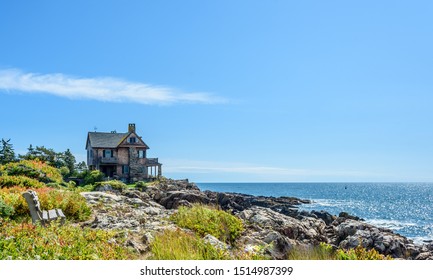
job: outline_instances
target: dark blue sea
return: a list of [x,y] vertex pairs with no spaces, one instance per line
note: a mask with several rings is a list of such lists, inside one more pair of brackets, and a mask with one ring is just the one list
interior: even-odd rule
[[425,240],[433,240],[433,183],[198,183],[199,189],[223,192],[230,192],[277,197],[282,196],[289,196],[311,200],[312,204],[306,204],[298,207],[302,210],[324,210],[336,215],[343,211],[360,217],[374,225],[391,229],[395,232],[414,240],[417,244]]

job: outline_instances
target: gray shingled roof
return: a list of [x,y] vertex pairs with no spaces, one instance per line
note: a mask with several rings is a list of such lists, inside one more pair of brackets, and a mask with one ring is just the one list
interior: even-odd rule
[[120,143],[129,133],[116,133],[94,132],[89,132],[88,135],[90,142],[92,147],[97,148],[116,148]]

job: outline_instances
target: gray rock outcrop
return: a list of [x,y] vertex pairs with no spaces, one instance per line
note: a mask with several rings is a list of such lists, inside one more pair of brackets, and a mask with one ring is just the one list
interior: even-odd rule
[[[124,190],[120,192],[112,192],[103,188],[98,191],[81,193],[92,207],[93,211],[93,218],[81,225],[94,228],[109,229],[125,229],[136,236],[128,240],[126,245],[141,253],[146,251],[155,234],[167,229],[180,230],[169,218],[181,206],[189,206],[196,203],[218,206],[222,209],[231,212],[242,220],[245,226],[245,231],[238,240],[236,246],[246,252],[255,252],[259,251],[272,259],[285,259],[294,246],[308,247],[315,246],[322,242],[330,244],[335,248],[350,249],[358,246],[377,250],[379,253],[401,259],[433,260],[433,242],[420,245],[415,244],[410,240],[387,229],[375,227],[358,218],[347,213],[341,213],[338,217],[323,211],[298,211],[297,206],[302,203],[309,203],[309,201],[290,197],[275,197],[256,196],[233,193],[222,193],[207,191],[202,192],[196,185],[185,180],[167,180],[163,182],[135,190]],[[209,235],[204,237],[205,241],[220,249],[231,250],[231,246],[220,241],[213,236]]]

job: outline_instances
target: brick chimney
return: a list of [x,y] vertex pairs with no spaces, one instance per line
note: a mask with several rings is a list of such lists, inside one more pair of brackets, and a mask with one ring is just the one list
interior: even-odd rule
[[131,132],[135,133],[135,124],[134,123],[130,123],[128,126],[128,132],[131,133]]

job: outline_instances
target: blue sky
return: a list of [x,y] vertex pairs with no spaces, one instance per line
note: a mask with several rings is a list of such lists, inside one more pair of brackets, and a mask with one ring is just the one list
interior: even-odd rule
[[85,159],[85,141],[88,130],[126,132],[128,123],[136,123],[138,132],[150,147],[148,156],[160,158],[165,176],[176,178],[188,178],[197,182],[282,181],[286,182],[389,181],[433,181],[433,78],[433,1],[196,1],[0,1],[0,138],[11,139],[17,153],[24,153],[29,145],[44,145],[59,151],[70,149],[80,161]]

